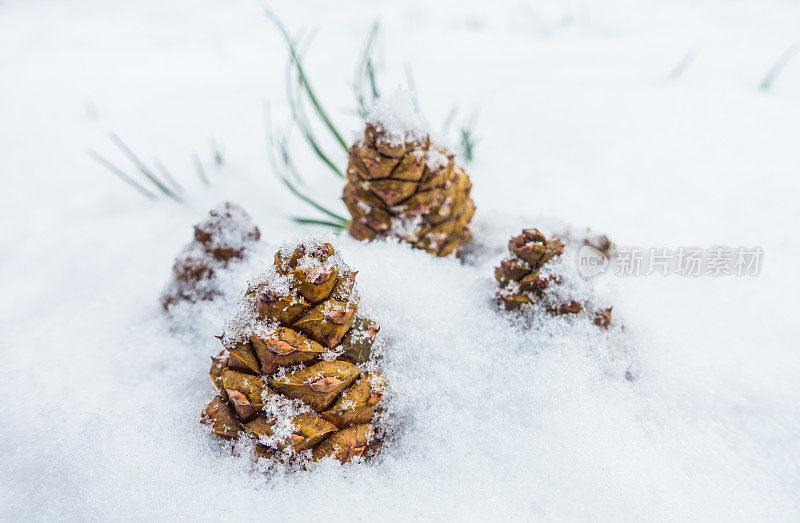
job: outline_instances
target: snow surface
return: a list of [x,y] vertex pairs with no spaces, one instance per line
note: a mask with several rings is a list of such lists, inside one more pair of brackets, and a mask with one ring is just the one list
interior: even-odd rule
[[[479,107],[477,161],[468,167],[478,210],[473,224],[478,250],[463,264],[388,242],[368,245],[337,238],[343,260],[357,270],[362,309],[376,317],[385,341],[387,391],[400,432],[377,461],[367,466],[323,466],[304,473],[267,475],[223,451],[197,419],[213,391],[206,374],[231,304],[224,299],[164,316],[157,300],[175,257],[211,206],[228,199],[243,205],[260,229],[263,266],[238,265],[225,287],[239,289],[270,264],[281,243],[308,230],[288,220],[303,211],[269,172],[264,143],[263,103],[268,100],[276,123],[289,115],[283,101],[285,49],[256,1],[72,2],[7,0],[0,2],[0,224],[0,348],[5,366],[0,436],[0,520],[208,520],[254,518],[396,519],[793,520],[800,518],[800,362],[797,340],[800,244],[791,229],[799,222],[800,61],[791,61],[767,93],[756,89],[767,71],[797,38],[800,4],[786,1],[551,1],[370,2],[287,2],[273,5],[292,30],[320,28],[307,54],[307,70],[342,132],[359,133],[349,78],[369,27],[377,16],[383,21],[384,92],[404,82],[403,63],[411,64],[427,121],[441,122],[452,106]],[[524,331],[494,306],[492,268],[505,254],[505,243],[524,226],[559,231],[567,224],[603,232],[620,246],[761,246],[766,251],[762,274],[753,278],[601,277],[592,281],[622,322],[639,371],[636,381],[624,381],[598,329],[563,318]],[[185,205],[144,199],[87,157],[90,148],[134,171],[104,134],[113,130],[148,162],[158,157],[187,189]],[[342,185],[296,144],[298,168],[319,183],[311,192],[334,207]],[[205,189],[194,173],[191,157],[196,151],[213,183]],[[211,139],[224,147],[224,165],[212,164]]]

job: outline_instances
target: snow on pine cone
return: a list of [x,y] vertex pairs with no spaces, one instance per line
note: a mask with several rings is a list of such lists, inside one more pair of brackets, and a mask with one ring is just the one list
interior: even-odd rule
[[332,457],[343,463],[358,457],[367,457],[376,451],[379,443],[374,417],[385,387],[371,352],[379,327],[358,313],[359,298],[354,285],[356,272],[345,264],[328,243],[306,242],[293,247],[284,247],[275,256],[275,263],[261,276],[250,283],[237,312],[227,323],[221,340],[225,349],[213,361],[210,374],[218,394],[204,409],[201,419],[216,434],[226,438],[249,438],[254,442],[257,455],[278,460],[303,461]]
[[[593,295],[579,288],[577,284],[587,285],[581,278],[571,274],[571,282],[567,282],[567,273],[563,258],[564,250],[564,243],[558,238],[548,240],[538,229],[524,229],[521,234],[512,238],[508,244],[510,255],[495,268],[495,277],[499,283],[500,288],[496,294],[497,303],[507,310],[514,310],[530,304],[541,308],[554,315],[589,313],[595,324],[604,329],[608,329],[610,325],[612,308],[597,306]],[[611,248],[610,241],[603,235],[605,252]],[[572,286],[567,283],[577,283]]]
[[360,240],[370,240],[381,237],[394,237],[441,257],[456,251],[472,238],[468,225],[475,211],[475,205],[470,196],[471,181],[463,169],[455,164],[454,157],[447,149],[432,143],[426,122],[414,109],[410,99],[401,92],[394,96],[378,102],[368,118],[363,138],[351,146],[343,199],[352,217],[347,228],[353,237]]
[[239,206],[230,202],[223,202],[211,210],[206,220],[194,226],[194,240],[185,247],[176,259],[172,272],[172,279],[167,285],[161,299],[162,306],[167,309],[179,301],[195,302],[213,299],[221,294],[215,278],[218,272],[226,268],[231,261],[244,258],[254,242],[260,238],[260,233],[248,214]]

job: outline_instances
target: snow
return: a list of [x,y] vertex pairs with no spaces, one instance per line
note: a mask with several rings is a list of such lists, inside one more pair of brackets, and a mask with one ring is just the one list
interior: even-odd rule
[[[0,348],[5,363],[0,441],[0,520],[211,520],[285,516],[331,520],[489,519],[560,520],[796,520],[800,515],[800,367],[795,320],[800,313],[799,243],[791,229],[798,221],[800,102],[800,61],[791,60],[767,93],[757,89],[765,73],[797,38],[800,6],[787,1],[612,1],[484,2],[354,2],[350,8],[318,0],[274,6],[292,31],[318,29],[305,63],[320,97],[342,132],[363,130],[354,114],[350,77],[369,26],[377,16],[383,21],[384,92],[404,82],[403,64],[412,65],[424,116],[439,123],[454,105],[480,108],[476,163],[465,166],[473,181],[475,246],[464,261],[439,259],[390,240],[367,244],[336,237],[342,259],[357,271],[361,305],[381,327],[387,425],[396,428],[376,462],[343,467],[328,463],[298,473],[268,472],[221,446],[197,420],[213,391],[207,372],[225,324],[248,281],[267,269],[281,244],[311,232],[288,218],[306,212],[269,172],[264,145],[263,103],[270,100],[274,121],[282,123],[285,49],[257,2],[208,0],[122,3],[5,0],[0,9],[0,177]],[[505,254],[508,237],[527,226],[549,233],[588,226],[611,237],[618,246],[762,246],[766,257],[758,277],[597,276],[590,283],[625,328],[622,338],[567,315],[526,325],[495,307],[492,269]],[[198,305],[178,304],[165,316],[157,300],[176,256],[210,208],[227,199],[242,205],[263,234],[247,261],[225,271],[224,296]],[[145,200],[86,155],[92,148],[134,173],[105,135],[117,132],[147,163],[158,157],[184,185],[186,204]],[[294,140],[298,166],[315,196],[335,208],[342,185]],[[191,155],[197,152],[212,182],[206,189],[194,173]],[[225,147],[225,164],[213,164],[210,139]],[[694,57],[677,79],[669,76],[690,52]],[[638,369],[632,382],[621,376],[629,362]]]
[[258,239],[259,233],[255,228],[249,215],[239,206],[230,202],[224,202],[211,209],[209,217],[196,227],[209,236],[208,240],[202,242],[212,249],[229,249],[238,250],[243,248],[250,241]]
[[304,254],[298,258],[294,269],[305,271],[309,279],[314,279],[324,272],[329,272],[335,269],[343,272],[352,270],[352,268],[346,264],[339,254],[335,253],[331,256],[327,256],[322,259],[312,255],[315,251],[326,248],[323,239],[308,238],[299,243],[289,242],[282,247],[281,252],[283,256],[290,256],[299,246]]
[[274,424],[271,428],[273,432],[272,436],[259,438],[260,442],[266,445],[274,447],[281,447],[280,443],[286,441],[296,429],[292,421],[292,417],[303,413],[313,413],[313,410],[300,400],[293,400],[279,394],[270,393],[264,392],[263,397],[265,404],[263,409],[266,414],[267,420]]
[[411,91],[398,89],[393,94],[378,99],[367,116],[367,122],[374,124],[378,130],[385,133],[382,138],[391,144],[400,144],[424,141],[430,134],[429,125],[423,116],[415,109]]
[[422,226],[422,215],[406,216],[401,214],[392,217],[390,233],[398,238],[406,238],[412,241],[416,241]]
[[[268,338],[278,326],[259,320],[258,315],[258,304],[259,296],[256,292],[258,285],[267,282],[270,289],[279,294],[283,291],[288,292],[290,288],[288,278],[279,274],[273,270],[269,270],[264,273],[254,282],[249,282],[247,288],[249,293],[242,293],[237,303],[233,305],[235,312],[224,321],[221,341],[223,346],[228,349],[240,343],[244,343],[249,340],[251,334],[262,335]],[[184,324],[191,326],[191,322]]]
[[449,162],[448,156],[444,154],[440,151],[432,148],[427,151],[426,156],[426,167],[432,171],[437,171],[440,169],[445,167]]
[[544,290],[544,304],[553,307],[575,300],[584,305],[585,310],[592,316],[601,310],[614,304],[605,303],[603,297],[598,295],[591,282],[580,276],[577,263],[579,250],[583,243],[582,241],[566,241],[563,255],[557,256],[545,263],[540,272],[542,277],[555,276],[555,284],[548,285]]

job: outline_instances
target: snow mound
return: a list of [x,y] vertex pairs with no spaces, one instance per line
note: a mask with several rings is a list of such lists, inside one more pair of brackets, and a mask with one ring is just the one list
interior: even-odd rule
[[249,243],[260,239],[260,232],[253,222],[249,214],[240,206],[227,200],[219,204],[209,211],[209,216],[206,220],[195,226],[195,240],[203,245],[206,250],[217,258],[237,257],[246,247]]
[[425,141],[430,134],[430,127],[427,121],[416,109],[410,91],[398,89],[390,96],[378,99],[371,110],[367,118],[367,123],[374,125],[379,132],[385,133],[382,137],[386,142],[395,145]]

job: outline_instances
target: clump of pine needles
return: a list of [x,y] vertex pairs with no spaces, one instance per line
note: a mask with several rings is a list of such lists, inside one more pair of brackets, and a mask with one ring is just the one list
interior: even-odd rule
[[[309,45],[310,37],[303,43],[293,38],[279,18],[268,9],[266,14],[277,26],[289,53],[286,70],[286,95],[291,118],[288,128],[282,131],[273,127],[267,114],[268,142],[268,157],[274,173],[293,195],[322,214],[324,218],[292,217],[298,223],[321,225],[340,230],[347,228],[348,219],[310,196],[297,167],[293,161],[290,149],[290,137],[292,129],[296,128],[317,159],[343,183],[346,179],[345,174],[320,140],[308,115],[313,114],[319,127],[329,134],[338,153],[348,154],[349,146],[323,106],[307,75],[303,62],[303,47]],[[160,161],[155,160],[151,169],[117,134],[109,133],[110,140],[134,166],[139,179],[95,151],[89,151],[90,156],[112,173],[148,199],[164,197],[180,203],[184,201],[185,190]],[[357,114],[363,119],[367,118],[369,110],[381,96],[377,78],[378,65],[375,55],[376,43],[380,34],[380,26],[376,21],[369,30],[355,72],[353,84]],[[474,131],[478,112],[474,112],[456,128],[456,139],[461,157],[468,163],[473,160],[476,141]],[[193,154],[192,159],[199,181],[205,186],[209,186],[211,182],[199,155]],[[443,123],[442,134],[448,136],[458,115],[458,107],[454,106]],[[221,166],[224,162],[224,150],[212,139],[211,147],[214,163]],[[419,111],[419,102],[411,69],[406,67],[406,82]]]
[[[268,136],[269,156],[273,171],[280,181],[298,198],[327,217],[323,219],[293,217],[294,222],[321,225],[340,230],[347,228],[348,219],[314,199],[305,191],[303,179],[292,160],[289,145],[290,130],[297,129],[308,147],[327,169],[342,181],[346,180],[345,174],[325,149],[315,132],[307,108],[317,117],[317,127],[323,128],[330,136],[336,148],[348,154],[349,146],[323,106],[308,77],[303,61],[304,50],[312,38],[293,38],[280,19],[271,11],[267,10],[267,15],[277,27],[287,47],[289,55],[286,70],[286,90],[291,119],[287,131],[276,130],[268,120]],[[375,22],[370,28],[355,70],[353,85],[357,113],[364,121],[368,116],[369,110],[381,96],[377,78],[378,67],[375,50],[380,31],[379,23]],[[474,131],[477,120],[476,110],[457,127],[456,136],[460,155],[466,163],[472,162],[477,142]],[[458,107],[454,106],[448,115],[442,127],[442,135],[448,136],[458,115]],[[419,111],[419,102],[411,69],[406,67],[406,81],[416,107]]]
[[[148,199],[156,199],[161,196],[168,198],[178,203],[184,203],[185,189],[175,178],[167,168],[156,158],[153,162],[153,168],[147,165],[119,136],[112,132],[108,134],[110,140],[133,165],[136,171],[145,178],[139,181],[125,170],[94,150],[87,152],[91,157],[110,172],[118,177],[131,187]],[[192,158],[198,178],[204,186],[210,186],[210,181],[198,154],[194,154]],[[224,162],[221,149],[212,142],[215,162],[221,166]]]

